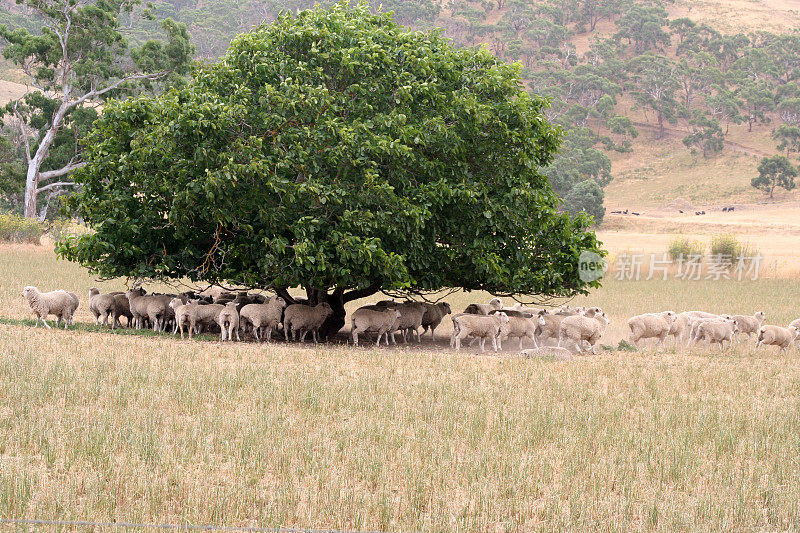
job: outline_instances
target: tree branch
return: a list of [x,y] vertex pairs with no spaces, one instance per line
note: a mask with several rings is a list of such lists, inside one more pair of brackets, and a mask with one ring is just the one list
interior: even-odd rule
[[50,190],[61,187],[72,186],[76,186],[77,184],[73,182],[56,182],[37,188],[37,194],[45,191]]
[[343,302],[346,303],[354,300],[361,299],[376,293],[381,289],[380,284],[372,283],[371,285],[363,289],[357,289],[343,294]]
[[18,104],[19,100],[14,100],[12,107],[14,114],[18,121],[19,125],[20,135],[24,141],[25,149],[26,161],[29,162],[31,161],[31,157],[30,142],[26,131],[25,130],[25,123],[23,118],[21,114],[18,109]]
[[[60,169],[49,171],[39,173],[40,178],[40,182],[67,174],[86,165],[86,162],[74,163],[71,162],[66,165]],[[40,188],[39,190],[44,190]]]
[[167,75],[168,71],[165,70],[154,74],[136,74],[127,76],[102,89],[93,89],[74,101],[72,101],[67,105],[70,108],[77,106],[90,99],[104,94],[117,88],[124,83],[128,81],[139,80],[157,80]]

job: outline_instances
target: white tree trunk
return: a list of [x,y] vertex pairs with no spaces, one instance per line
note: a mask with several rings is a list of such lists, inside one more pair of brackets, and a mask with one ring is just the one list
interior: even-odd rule
[[40,169],[59,130],[63,123],[66,114],[69,108],[68,101],[69,92],[64,99],[53,117],[53,121],[42,139],[33,157],[29,160],[26,178],[26,185],[24,199],[24,216],[30,218],[37,218],[37,198],[39,191],[40,173]]

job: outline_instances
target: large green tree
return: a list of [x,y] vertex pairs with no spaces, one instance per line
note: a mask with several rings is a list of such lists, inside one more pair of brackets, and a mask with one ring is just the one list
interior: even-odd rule
[[[73,183],[64,178],[85,163],[73,140],[72,153],[66,159],[62,151],[53,159],[50,154],[59,147],[59,135],[65,127],[73,130],[86,115],[78,111],[136,83],[163,80],[172,73],[187,74],[193,51],[185,27],[168,19],[162,22],[166,40],[149,40],[137,48],[130,48],[122,34],[118,19],[122,13],[129,12],[135,2],[131,0],[101,0],[82,2],[71,0],[25,0],[24,4],[43,22],[41,33],[34,33],[22,27],[14,29],[0,25],[0,37],[8,43],[2,54],[27,74],[32,91],[39,91],[39,95],[26,94],[23,98],[11,102],[6,109],[17,122],[27,161],[24,207],[25,216],[38,216],[37,197],[43,193],[53,194]],[[32,128],[37,134],[32,139],[29,134]]]
[[272,24],[236,38],[220,63],[201,68],[187,87],[159,96],[109,102],[88,141],[88,164],[74,175],[82,187],[68,202],[96,231],[60,244],[59,253],[100,275],[188,279],[270,288],[292,301],[287,288],[304,286],[311,302],[328,301],[336,312],[325,328],[329,334],[344,325],[344,303],[385,289],[420,293],[452,286],[501,294],[560,295],[584,293],[591,287],[578,278],[578,257],[583,250],[601,251],[586,216],[559,213],[560,202],[540,170],[552,161],[561,135],[542,115],[547,102],[524,92],[517,69],[478,49],[455,49],[440,34],[405,31],[386,14],[372,14],[366,6],[336,5],[283,15]]
[[780,155],[776,156],[763,158],[758,167],[759,175],[751,179],[752,186],[769,194],[771,200],[774,195],[774,188],[780,187],[786,190],[791,190],[795,188],[795,183],[794,179],[798,174],[798,170],[790,161],[787,157]]

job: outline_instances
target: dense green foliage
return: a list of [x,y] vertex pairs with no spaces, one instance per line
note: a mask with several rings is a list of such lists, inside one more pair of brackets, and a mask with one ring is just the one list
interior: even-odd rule
[[578,255],[586,250],[600,253],[594,234],[586,231],[590,219],[558,213],[558,199],[539,170],[552,161],[561,135],[542,115],[547,103],[522,91],[517,68],[476,49],[454,49],[439,33],[406,32],[389,17],[340,4],[280,17],[275,23],[237,37],[222,61],[199,70],[189,86],[160,96],[110,102],[87,141],[88,165],[75,173],[82,190],[70,199],[76,213],[97,231],[65,243],[59,252],[103,276],[161,277],[236,283],[279,290],[304,285],[313,300],[327,299],[335,306],[378,290],[429,291],[449,287],[487,290],[496,294],[563,295],[584,292],[590,287],[578,278]]

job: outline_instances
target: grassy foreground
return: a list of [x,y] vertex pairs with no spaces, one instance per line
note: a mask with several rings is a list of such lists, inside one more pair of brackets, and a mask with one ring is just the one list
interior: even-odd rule
[[[0,251],[0,317],[0,330],[0,517],[130,522],[400,530],[659,529],[800,529],[800,356],[795,348],[785,357],[744,344],[731,354],[677,351],[628,353],[610,352],[566,362],[455,353],[427,343],[420,349],[385,349],[192,342],[150,335],[114,335],[83,330],[47,331],[16,322],[26,314],[18,290],[27,282],[75,290],[83,299],[92,279],[77,267],[55,261],[49,250],[14,246]],[[612,316],[611,343],[624,333],[624,317],[643,311],[663,308],[747,311],[764,306],[775,323],[792,319],[800,288],[795,280],[764,280],[752,283],[614,282],[584,301],[603,305]],[[480,296],[456,296],[457,303]]]

